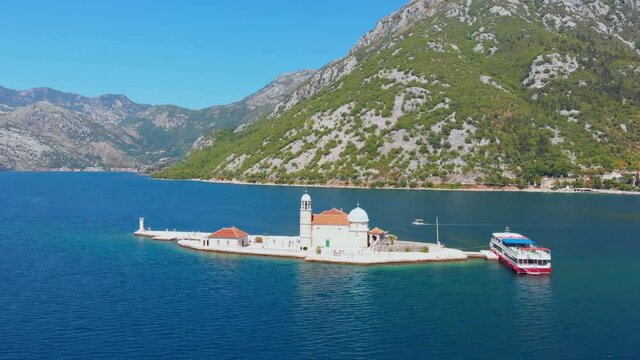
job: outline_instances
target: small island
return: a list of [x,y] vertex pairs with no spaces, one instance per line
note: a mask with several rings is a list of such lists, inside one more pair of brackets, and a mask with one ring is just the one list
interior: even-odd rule
[[438,261],[461,261],[472,257],[490,260],[497,260],[496,256],[489,251],[473,253],[444,247],[440,242],[430,243],[403,241],[376,226],[371,230],[368,213],[358,205],[348,213],[336,208],[313,214],[311,196],[305,192],[300,199],[300,230],[298,235],[252,235],[234,226],[220,229],[214,232],[153,231],[144,227],[144,218],[139,219],[139,228],[134,235],[146,237],[161,241],[176,241],[181,247],[202,251],[263,256],[298,258],[306,261],[363,265],[380,264],[431,262]]

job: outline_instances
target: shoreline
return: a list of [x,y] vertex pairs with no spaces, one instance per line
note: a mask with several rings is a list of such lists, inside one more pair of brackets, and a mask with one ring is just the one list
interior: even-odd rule
[[528,193],[559,194],[584,194],[607,195],[640,195],[640,191],[627,191],[589,188],[588,191],[575,191],[572,189],[562,189],[558,190],[528,187],[521,189],[513,186],[503,187],[495,187],[486,185],[474,184],[460,184],[460,188],[432,187],[395,187],[389,186],[377,187],[337,184],[312,184],[284,183],[280,184],[272,182],[252,182],[237,180],[209,179],[200,179],[194,178],[188,179],[154,178],[150,174],[130,169],[106,170],[77,170],[43,169],[41,170],[1,170],[0,172],[33,173],[111,173],[134,174],[154,180],[163,181],[178,181],[197,182],[217,184],[264,186],[294,187],[303,188],[347,189],[364,190],[398,190],[421,191],[451,191],[474,192],[504,192],[515,193],[519,192]]
[[254,244],[244,247],[235,247],[201,246],[201,240],[180,239],[176,239],[179,247],[185,248],[201,252],[206,252],[244,256],[252,256],[297,259],[302,261],[319,263],[363,266],[424,263],[464,261],[470,259],[463,251],[449,248],[426,253],[418,252],[363,252],[343,254],[336,255],[335,252],[325,251],[318,253],[312,250],[299,250],[268,248],[261,248]]
[[462,262],[470,260],[483,260],[482,258],[474,257],[469,257],[465,259],[461,258],[447,258],[443,259],[439,258],[411,260],[407,259],[395,260],[353,261],[343,259],[327,258],[320,256],[314,256],[302,254],[286,254],[274,252],[261,252],[242,251],[222,249],[201,249],[182,244],[178,241],[178,247],[205,254],[218,254],[244,256],[248,257],[269,258],[296,260],[312,263],[325,264],[345,265],[352,266],[385,266],[404,265],[430,263],[441,263]]
[[[157,241],[168,242],[176,242],[179,247],[185,248],[201,252],[206,252],[239,255],[297,259],[308,262],[328,263],[350,265],[373,265],[423,263],[450,261],[465,261],[469,259],[468,253],[461,250],[441,247],[431,243],[402,242],[407,246],[412,245],[427,246],[429,251],[425,252],[419,251],[376,251],[372,248],[362,249],[342,249],[302,250],[296,245],[292,246],[292,239],[298,238],[294,236],[272,236],[274,242],[270,244],[255,241],[260,235],[248,235],[248,244],[243,246],[218,244],[204,244],[209,232],[185,232],[172,230],[158,231],[146,230],[141,228],[134,232],[134,236],[146,238]],[[489,256],[471,256],[475,258],[484,258],[488,260],[494,260]],[[281,246],[276,245],[277,240],[281,240]]]
[[0,169],[0,172],[32,173],[133,173],[143,175],[140,171],[134,168],[124,168],[104,169],[100,169],[96,168],[94,169],[89,168],[85,169],[65,169],[51,168],[49,169],[33,169],[29,170],[11,169]]
[[516,187],[494,187],[483,185],[476,185],[468,184],[465,186],[479,186],[476,188],[439,188],[435,187],[431,188],[392,187],[388,186],[382,187],[373,187],[352,185],[330,184],[307,184],[287,183],[279,184],[272,182],[251,182],[236,180],[210,179],[196,179],[198,178],[186,179],[154,178],[147,174],[139,174],[139,175],[148,177],[152,180],[167,181],[182,181],[218,184],[239,185],[289,187],[308,188],[345,189],[368,190],[399,190],[422,191],[452,191],[475,192],[514,192],[556,194],[585,194],[608,195],[640,195],[640,192],[635,192],[618,190],[592,189],[589,191],[558,190],[535,188],[528,188],[520,189]]

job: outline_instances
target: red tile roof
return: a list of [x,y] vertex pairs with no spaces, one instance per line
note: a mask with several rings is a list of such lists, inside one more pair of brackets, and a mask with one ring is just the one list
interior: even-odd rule
[[333,226],[342,225],[349,225],[348,215],[341,210],[335,208],[325,211],[319,214],[313,214],[312,219],[312,225],[335,225]]
[[327,210],[322,212],[321,215],[347,215],[346,213],[341,210],[336,208],[332,208],[331,210]]
[[372,229],[369,233],[373,235],[379,235],[387,233],[383,230],[377,227],[373,229]]
[[240,239],[248,237],[248,233],[245,232],[235,227],[230,227],[232,228],[223,228],[209,235],[208,238],[213,238],[234,239]]

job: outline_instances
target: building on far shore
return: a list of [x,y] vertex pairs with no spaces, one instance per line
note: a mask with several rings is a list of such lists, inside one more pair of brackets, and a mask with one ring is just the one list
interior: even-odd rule
[[235,227],[228,228],[223,228],[211,234],[204,239],[202,239],[202,246],[206,248],[211,247],[244,247],[249,246],[249,234]]
[[335,248],[339,249],[358,248],[366,248],[370,246],[369,227],[369,221],[368,214],[359,205],[348,213],[336,208],[317,214],[312,214],[311,198],[309,194],[305,193],[301,198],[300,217],[300,234],[301,246],[310,248]]

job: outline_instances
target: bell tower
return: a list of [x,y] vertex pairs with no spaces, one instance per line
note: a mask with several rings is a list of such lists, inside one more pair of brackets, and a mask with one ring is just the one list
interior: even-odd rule
[[300,216],[300,235],[301,245],[305,247],[310,248],[312,239],[312,213],[311,198],[309,194],[305,191],[301,199]]

